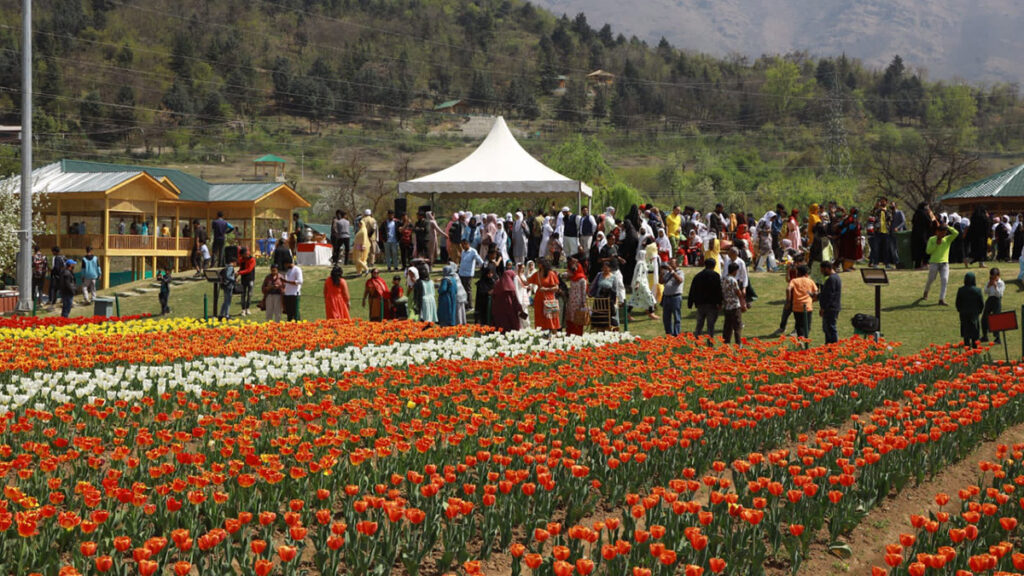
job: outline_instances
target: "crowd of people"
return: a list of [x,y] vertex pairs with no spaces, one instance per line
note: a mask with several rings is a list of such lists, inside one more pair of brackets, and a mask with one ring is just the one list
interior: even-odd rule
[[[935,214],[926,204],[918,205],[909,221],[897,204],[881,197],[864,217],[858,208],[845,209],[834,202],[788,209],[780,204],[760,217],[726,210],[721,203],[705,214],[689,206],[663,211],[654,205],[633,205],[621,219],[612,206],[597,214],[551,205],[547,211],[520,210],[503,216],[458,211],[441,224],[428,208],[409,215],[388,210],[378,221],[368,209],[350,219],[347,211],[337,210],[329,232],[334,268],[324,285],[325,313],[330,318],[350,318],[350,294],[342,267],[352,266],[365,287],[361,303],[371,321],[413,318],[448,325],[476,322],[509,331],[531,326],[552,331],[614,330],[632,313],[663,320],[665,334],[680,334],[683,297],[696,316],[695,333],[713,336],[720,315],[726,342],[739,342],[743,333],[743,313],[758,299],[749,271],[786,272],[787,290],[777,335],[786,334],[789,317],[794,319],[795,335],[809,336],[816,302],[826,342],[836,342],[842,290],[840,275],[860,265],[893,268],[900,263],[897,234],[909,231],[912,267],[930,269],[922,300],[938,280],[938,303],[945,306],[950,263],[978,264],[1015,259],[1021,263],[1017,282],[1024,280],[1024,228],[1021,217],[993,216],[979,207],[967,218],[954,213]],[[249,315],[256,281],[256,258],[244,247],[227,254],[224,242],[232,227],[218,214],[209,234],[200,222],[193,222],[187,236],[194,238],[192,258],[198,274],[212,264],[221,267],[220,282],[225,294],[218,316],[228,317],[235,294],[239,295],[242,316]],[[297,319],[303,275],[294,258],[296,245],[308,229],[296,213],[290,232],[281,232],[270,255],[270,269],[261,286],[262,297],[257,304],[269,320]],[[49,273],[50,303],[75,295],[74,261],[62,258],[56,248],[51,262],[36,252],[34,263],[37,297]],[[987,316],[1000,311],[1004,285],[995,269],[993,279],[985,288],[983,302],[957,300],[962,315],[978,308],[977,330],[965,328],[965,341],[987,339]],[[83,292],[88,302],[101,270],[88,252],[83,263]],[[161,272],[161,310],[168,313],[169,271]],[[700,269],[685,290],[685,267]],[[432,276],[440,263],[440,277]]]

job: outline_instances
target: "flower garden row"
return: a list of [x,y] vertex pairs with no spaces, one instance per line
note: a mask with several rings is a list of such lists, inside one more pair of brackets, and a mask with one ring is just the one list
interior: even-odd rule
[[40,370],[80,369],[112,364],[156,364],[207,357],[235,356],[255,352],[281,352],[418,341],[439,338],[459,338],[483,333],[489,329],[473,325],[445,327],[407,322],[393,323],[376,323],[321,320],[314,322],[254,324],[239,322],[205,322],[192,319],[176,318],[134,322],[62,327],[46,327],[21,330],[6,338],[0,337],[0,365],[5,371],[27,373]]
[[550,336],[538,330],[524,330],[505,334],[494,332],[454,339],[446,338],[312,350],[303,349],[278,353],[251,352],[235,356],[210,356],[167,363],[105,366],[82,370],[36,371],[28,374],[10,373],[0,376],[0,413],[31,403],[41,410],[58,403],[90,401],[95,398],[138,401],[146,397],[182,390],[199,397],[204,390],[241,387],[248,383],[269,381],[295,383],[324,374],[355,372],[386,366],[426,365],[439,360],[481,360],[501,356],[511,357],[538,351],[569,350],[602,345],[632,339],[628,334],[611,332],[592,333],[581,336],[561,335]]
[[[585,529],[604,531],[588,546],[575,541],[570,528],[562,538],[541,532],[510,548],[517,571],[524,564],[543,574],[581,573],[626,574],[720,573],[761,574],[766,561],[797,571],[819,531],[826,527],[832,547],[842,547],[838,538],[852,530],[875,504],[912,480],[921,481],[961,458],[986,439],[1013,424],[1024,422],[1024,373],[1017,366],[987,367],[950,381],[942,380],[906,391],[902,402],[887,402],[846,432],[822,429],[792,449],[752,453],[729,464],[719,461],[703,476],[694,469],[644,494],[629,494],[622,503],[626,512],[610,531],[606,522]],[[978,487],[963,490],[963,512],[958,519],[940,513],[934,518],[912,517],[922,535],[907,534],[889,547],[887,561],[903,570],[899,574],[981,574],[1021,568],[1024,556],[1011,554],[1021,513],[1022,501],[1010,497],[1016,485],[1024,484],[1019,448],[1008,471],[991,464],[995,487],[986,492],[989,502],[971,500],[980,493]]]
[[[834,424],[884,403],[921,397],[937,381],[975,370],[980,358],[975,351],[937,347],[909,357],[892,357],[885,345],[856,338],[826,349],[804,351],[787,341],[753,342],[746,348],[709,348],[687,337],[491,357],[421,355],[430,364],[358,366],[347,360],[309,360],[317,377],[279,379],[253,371],[236,385],[167,389],[163,394],[75,403],[41,397],[42,405],[9,413],[0,429],[0,474],[7,483],[0,516],[0,571],[54,573],[64,564],[84,573],[148,573],[198,567],[201,573],[223,573],[236,564],[246,573],[334,573],[341,565],[352,574],[368,574],[399,563],[412,575],[425,566],[439,572],[461,565],[473,572],[473,559],[499,549],[541,555],[535,573],[568,574],[565,563],[582,574],[620,540],[634,548],[616,555],[626,560],[643,550],[645,562],[631,560],[621,566],[666,570],[683,560],[701,570],[757,563],[740,541],[765,535],[736,529],[711,531],[700,555],[689,556],[685,546],[645,547],[638,544],[702,534],[663,522],[667,534],[650,542],[636,526],[656,526],[656,522],[613,518],[598,527],[577,525],[600,501],[627,504],[657,482],[696,491],[705,475],[750,452],[775,448],[802,431]],[[707,509],[724,524],[733,511],[759,510],[737,492]],[[683,502],[703,526],[691,493],[684,499],[641,500],[646,511]]]
[[[907,532],[901,534],[898,541],[885,543],[885,566],[873,566],[873,575],[942,575],[969,576],[973,574],[1006,574],[1024,570],[1024,551],[1019,547],[1024,519],[1024,498],[1016,491],[1024,486],[1024,444],[1007,445],[999,444],[990,460],[984,460],[979,464],[980,482],[964,486],[952,486],[934,495],[934,506],[911,515],[908,520]],[[1006,379],[1020,379],[1024,373],[1024,367],[1017,366],[1001,371]]]

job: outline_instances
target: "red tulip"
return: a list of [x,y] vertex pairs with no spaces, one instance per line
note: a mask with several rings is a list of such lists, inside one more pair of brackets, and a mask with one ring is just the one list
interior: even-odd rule
[[291,561],[298,555],[298,550],[295,546],[281,545],[277,549],[278,555],[282,562],[286,563]]
[[723,572],[726,567],[726,561],[720,558],[714,557],[709,560],[709,566],[712,572],[717,574]]
[[272,571],[274,567],[273,562],[268,560],[262,559],[258,559],[254,564],[254,569],[257,576],[268,576]]
[[159,568],[158,562],[146,560],[141,560],[138,564],[138,568],[140,576],[151,576],[157,572]]
[[111,570],[113,566],[114,562],[111,556],[103,555],[105,556],[100,556],[95,559],[95,567],[98,572],[105,573]]
[[191,570],[192,566],[190,562],[184,561],[179,561],[174,564],[173,569],[176,576],[186,576]]

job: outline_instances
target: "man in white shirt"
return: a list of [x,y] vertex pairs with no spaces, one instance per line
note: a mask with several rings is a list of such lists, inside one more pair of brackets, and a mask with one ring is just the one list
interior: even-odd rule
[[299,314],[299,296],[301,293],[301,286],[303,282],[303,274],[301,268],[293,262],[290,262],[285,265],[286,271],[283,276],[284,287],[283,302],[284,310],[288,321],[296,321],[300,319]]
[[727,270],[730,263],[734,262],[737,263],[739,268],[736,275],[736,279],[740,288],[748,299],[748,308],[752,300],[756,300],[756,295],[751,299],[752,289],[749,288],[749,278],[746,263],[740,256],[737,248],[733,247],[729,249],[727,256],[723,256],[723,261],[722,265],[723,269]]

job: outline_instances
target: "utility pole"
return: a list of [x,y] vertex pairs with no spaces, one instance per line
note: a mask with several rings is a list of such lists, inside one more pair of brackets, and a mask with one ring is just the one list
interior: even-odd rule
[[845,124],[843,94],[837,72],[833,77],[833,85],[830,91],[829,100],[829,111],[827,125],[827,138],[826,161],[828,165],[828,170],[837,176],[844,178],[849,176],[851,172],[851,157]]
[[32,0],[23,0],[22,53],[22,115],[21,142],[22,170],[20,195],[21,207],[20,243],[17,264],[17,276],[19,291],[17,310],[22,313],[30,313],[33,308],[32,279],[32,224],[33,220],[32,207],[33,202],[32,187],[32,49],[32,19],[31,12]]

